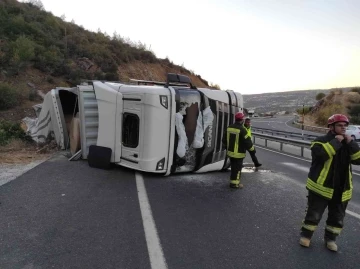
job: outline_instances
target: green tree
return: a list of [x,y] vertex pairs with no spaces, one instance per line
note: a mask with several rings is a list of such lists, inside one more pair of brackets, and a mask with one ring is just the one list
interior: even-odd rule
[[316,96],[316,100],[318,101],[325,97],[326,95],[323,93],[318,93]]
[[20,69],[21,68],[26,66],[35,56],[35,45],[33,41],[24,36],[20,36],[11,44],[12,54],[11,61],[10,59],[10,64],[15,68],[16,72],[17,73]]
[[4,83],[0,83],[0,110],[4,110],[9,109],[15,106],[19,103],[20,95],[18,91],[10,86],[10,85]]

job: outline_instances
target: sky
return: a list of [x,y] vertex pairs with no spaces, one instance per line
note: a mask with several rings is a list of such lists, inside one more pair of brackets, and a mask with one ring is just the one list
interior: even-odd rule
[[211,83],[220,85],[221,89],[229,89],[245,94],[315,89],[323,89],[360,86],[360,1],[356,0],[246,0],[184,0],[180,1],[166,0],[110,0],[94,1],[72,0],[41,0],[46,10],[59,17],[65,15],[67,21],[72,21],[88,30],[106,32],[110,37],[115,32],[134,41],[140,41],[150,47],[158,58],[168,58],[176,64],[181,65],[199,75]]

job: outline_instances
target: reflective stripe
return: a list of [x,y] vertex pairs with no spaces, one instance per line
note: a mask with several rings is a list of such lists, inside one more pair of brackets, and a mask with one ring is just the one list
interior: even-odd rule
[[238,180],[230,180],[230,183],[233,184],[240,184],[240,181]]
[[252,137],[252,134],[251,127],[247,129],[248,136],[251,137]]
[[311,231],[315,231],[317,229],[317,225],[309,225],[304,223],[304,220],[303,222],[302,228],[303,226],[303,228],[308,230]]
[[360,151],[356,153],[351,155],[351,160],[356,160],[360,158]]
[[308,177],[306,187],[310,190],[314,191],[314,192],[319,194],[326,198],[331,199],[333,195],[334,190],[330,188],[324,187],[324,186],[314,182],[309,178]]
[[331,156],[331,158],[327,160],[324,164],[324,166],[320,173],[320,174],[317,180],[317,184],[322,185],[324,185],[324,183],[328,175],[333,158]]
[[336,153],[334,149],[331,145],[331,144],[327,142],[328,143],[317,142],[313,142],[312,141],[310,149],[311,148],[315,145],[318,144],[322,146],[328,154],[328,155],[331,159],[332,157]]
[[342,193],[342,202],[349,201],[352,197],[352,189],[351,189],[349,190],[348,190]]
[[350,187],[349,190],[344,191],[342,194],[342,202],[348,201],[351,200],[352,196],[353,184],[352,175],[350,167],[350,164],[349,166],[349,183]]
[[229,157],[236,158],[245,158],[245,153],[239,153],[238,150],[238,146],[240,130],[236,128],[227,128],[227,145],[229,145],[230,135],[230,134],[234,134],[236,135],[234,147],[233,149],[227,149],[227,154]]
[[332,145],[328,142],[324,144],[324,148],[326,146],[328,149],[328,153],[329,151],[332,156],[336,154],[336,152]]
[[326,228],[327,231],[329,231],[334,234],[339,235],[341,233],[342,229],[342,228],[335,227],[327,225]]
[[228,132],[237,133],[239,134],[240,132],[240,130],[236,128],[227,128],[227,130]]
[[236,158],[244,158],[246,157],[246,153],[236,153],[229,151],[228,150],[227,154],[229,157]]

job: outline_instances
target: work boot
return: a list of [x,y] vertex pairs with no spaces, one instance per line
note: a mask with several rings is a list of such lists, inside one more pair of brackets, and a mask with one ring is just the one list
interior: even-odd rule
[[243,188],[243,184],[234,184],[230,183],[230,188],[241,189]]
[[299,242],[301,246],[306,247],[308,248],[310,245],[310,239],[305,237],[301,237],[300,240],[300,242]]
[[258,164],[255,164],[256,169],[257,168],[263,165],[260,163],[256,163]]
[[331,240],[327,240],[329,241],[325,241],[326,247],[330,250],[334,252],[337,252],[338,248],[338,247],[335,241]]

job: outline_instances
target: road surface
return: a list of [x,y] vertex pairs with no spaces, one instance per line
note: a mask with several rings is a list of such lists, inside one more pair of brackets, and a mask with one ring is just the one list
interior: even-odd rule
[[324,248],[323,238],[324,219],[315,234],[309,250],[299,246],[299,232],[306,204],[305,183],[310,162],[257,147],[257,154],[263,165],[260,171],[255,172],[247,156],[242,179],[245,189],[233,190],[228,188],[229,172],[217,172],[202,174],[186,174],[164,177],[148,174],[141,174],[122,168],[103,170],[89,167],[86,161],[69,162],[65,157],[58,155],[36,167],[18,178],[0,187],[0,268],[175,268],[205,268],[209,269],[228,268],[337,268],[359,268],[360,262],[359,248],[360,244],[360,211],[359,174],[354,175],[354,198],[350,203],[345,221],[345,228],[338,241],[339,253],[333,253]]

